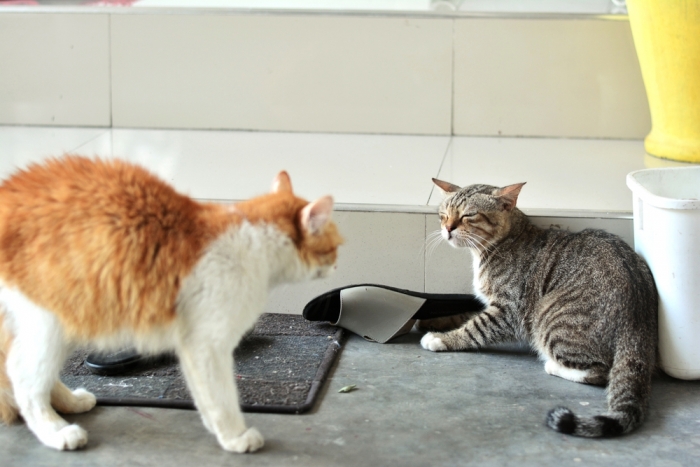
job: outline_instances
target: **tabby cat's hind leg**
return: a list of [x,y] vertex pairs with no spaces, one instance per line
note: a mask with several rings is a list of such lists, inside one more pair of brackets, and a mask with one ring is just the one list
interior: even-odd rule
[[73,391],[64,385],[61,381],[57,381],[54,386],[51,392],[51,404],[58,412],[67,414],[88,412],[96,405],[96,397],[85,389],[79,388]]
[[548,360],[545,364],[545,371],[550,375],[556,376],[575,382],[579,383],[583,383],[588,375],[588,371],[568,368],[565,367],[553,360]]
[[545,364],[545,370],[548,374],[566,379],[574,382],[602,386],[607,385],[609,372],[607,369],[594,365],[590,368],[585,370],[569,368],[551,359],[548,359]]
[[72,450],[84,446],[87,442],[87,433],[77,425],[70,425],[58,415],[51,405],[51,397],[52,389],[55,385],[60,364],[56,362],[54,356],[49,354],[56,350],[48,346],[44,349],[39,349],[42,345],[37,342],[33,344],[34,349],[30,349],[18,337],[13,344],[8,360],[8,374],[13,384],[15,399],[21,415],[30,429],[42,443],[55,449],[62,450]]

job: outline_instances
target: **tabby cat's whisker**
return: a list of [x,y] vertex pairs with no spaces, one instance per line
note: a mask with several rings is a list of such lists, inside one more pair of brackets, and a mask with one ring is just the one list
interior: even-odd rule
[[472,235],[483,241],[486,245],[484,248],[484,253],[488,254],[489,256],[487,260],[484,264],[485,266],[494,256],[499,257],[503,257],[496,249],[496,244],[492,241],[487,240],[487,239],[476,234],[472,233]]
[[442,238],[441,234],[441,230],[438,229],[427,234],[426,238],[421,248],[419,253],[420,255],[431,256],[435,250],[441,242]]
[[436,235],[433,235],[429,242],[428,247],[427,256],[431,256],[443,241],[442,236],[440,231],[436,231]]

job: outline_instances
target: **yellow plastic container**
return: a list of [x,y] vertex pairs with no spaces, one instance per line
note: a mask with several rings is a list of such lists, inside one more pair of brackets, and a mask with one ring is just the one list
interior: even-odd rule
[[700,0],[626,0],[632,32],[650,108],[652,129],[645,139],[645,149],[650,155],[679,161],[700,163]]

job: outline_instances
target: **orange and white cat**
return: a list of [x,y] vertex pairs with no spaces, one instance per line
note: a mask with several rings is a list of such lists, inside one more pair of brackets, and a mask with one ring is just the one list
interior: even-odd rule
[[0,419],[9,424],[20,415],[43,444],[61,450],[81,448],[87,442],[86,430],[67,422],[56,413],[88,412],[95,404],[95,396],[82,389],[72,391],[58,380],[64,361],[74,347],[88,345],[101,350],[111,350],[130,345],[145,353],[174,350],[204,424],[225,450],[250,453],[263,446],[263,438],[255,428],[247,428],[241,413],[233,373],[233,349],[262,312],[269,289],[275,285],[323,277],[333,270],[341,238],[330,218],[334,200],[328,195],[310,203],[294,195],[288,175],[283,171],[276,177],[271,193],[235,205],[201,204],[181,194],[140,167],[116,160],[103,161],[67,155],[17,172],[0,186]]

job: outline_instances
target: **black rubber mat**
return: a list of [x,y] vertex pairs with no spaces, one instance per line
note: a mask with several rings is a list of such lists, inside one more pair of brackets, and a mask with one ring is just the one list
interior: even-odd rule
[[[252,332],[243,339],[234,353],[236,381],[242,410],[249,412],[302,413],[312,408],[332,365],[339,353],[342,344],[343,330],[330,325],[306,321],[301,315],[263,314]],[[78,351],[69,358],[61,374],[62,381],[70,388],[82,387],[97,395],[99,405],[127,405],[195,409],[175,357],[163,356],[145,363],[136,368],[115,376],[104,376],[93,374],[83,363],[88,351]]]

